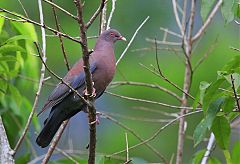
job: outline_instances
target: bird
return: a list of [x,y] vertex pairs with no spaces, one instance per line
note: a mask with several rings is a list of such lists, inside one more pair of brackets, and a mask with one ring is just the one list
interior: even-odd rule
[[[59,128],[63,121],[69,119],[79,112],[82,111],[87,112],[87,106],[78,95],[67,86],[63,83],[61,81],[51,93],[39,114],[40,114],[47,109],[51,109],[49,114],[47,118],[44,122],[44,126],[39,134],[36,139],[36,143],[43,148],[48,146]],[[109,84],[112,80],[114,76],[116,67],[115,60],[114,47],[114,43],[119,40],[126,41],[125,37],[122,36],[117,30],[113,29],[109,29],[102,32],[98,38],[92,53],[91,53],[89,57],[90,71],[92,75],[93,84],[95,100],[101,96]],[[73,88],[78,91],[79,94],[84,97],[86,91],[85,76],[83,65],[83,58],[80,58],[73,66],[64,77],[63,81],[69,84]]]

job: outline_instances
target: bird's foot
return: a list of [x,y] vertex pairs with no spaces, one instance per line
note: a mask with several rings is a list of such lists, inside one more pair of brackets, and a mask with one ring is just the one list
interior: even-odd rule
[[[87,91],[87,89],[86,89],[83,91],[84,95],[84,96],[89,97],[87,96],[92,97],[96,97],[96,90],[93,86],[93,89],[92,94],[88,94]],[[94,82],[92,82],[93,84],[94,87]]]
[[96,112],[96,120],[92,122],[88,123],[91,125],[96,123],[98,126],[100,124],[100,120],[99,117],[100,113],[98,112]]

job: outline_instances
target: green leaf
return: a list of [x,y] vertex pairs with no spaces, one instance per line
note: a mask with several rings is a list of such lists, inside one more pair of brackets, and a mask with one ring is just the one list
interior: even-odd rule
[[16,142],[16,138],[17,138],[20,131],[20,128],[23,126],[21,117],[20,117],[12,112],[13,111],[8,110],[8,111],[2,114],[4,124],[8,138],[9,142],[12,148],[13,147],[14,147],[16,143],[14,142]]
[[211,156],[210,158],[209,156],[208,163],[209,164],[222,164],[218,159]]
[[235,0],[233,7],[234,16],[237,18],[240,18],[240,5],[239,0]]
[[224,105],[223,103],[222,108],[225,113],[228,113],[232,112],[235,106],[235,101],[233,97],[232,96],[228,96],[225,98]]
[[97,164],[104,164],[105,158],[103,155],[98,155],[97,157],[96,155],[95,162]]
[[232,10],[234,2],[234,0],[223,0],[223,4],[221,10],[223,16],[226,24],[231,22],[234,18],[234,14]]
[[6,40],[3,44],[6,44],[20,40],[29,40],[33,42],[33,41],[29,36],[23,35],[17,35],[15,36],[14,36]]
[[210,85],[210,84],[204,81],[200,82],[200,87],[199,85],[200,93],[200,102],[203,103],[203,100],[206,90]]
[[213,132],[216,139],[216,141],[220,148],[224,150],[228,149],[229,142],[231,129],[230,128],[230,124],[227,119],[223,116],[219,116],[221,117],[216,117],[213,122],[212,127],[211,126],[212,132]]
[[26,53],[26,50],[21,47],[21,46],[10,44],[6,44],[2,46],[0,46],[0,53],[4,54],[5,53],[14,52],[18,51]]
[[202,149],[204,150],[200,150],[194,154],[192,162],[192,164],[197,164],[201,163],[201,161],[206,151],[206,149]]
[[10,22],[13,27],[21,34],[25,36],[28,36],[32,41],[37,42],[37,35],[33,24],[29,23],[14,22],[12,21]]
[[[21,104],[22,100],[22,96],[17,88],[11,84],[9,84],[8,88],[11,95],[12,100],[13,99],[17,106],[19,108]],[[19,113],[18,111],[17,113]]]
[[203,21],[205,21],[208,15],[212,8],[214,3],[215,3],[215,0],[202,0],[201,3],[201,16]]
[[223,0],[223,4],[221,10],[222,14],[226,24],[231,22],[234,18],[234,14],[232,10],[234,2],[234,0]]
[[20,156],[20,157],[16,159],[16,164],[19,164],[28,163],[30,159],[31,155],[30,153],[24,153],[24,154]]
[[230,152],[226,149],[227,150],[223,150],[223,151],[225,158],[227,164],[232,164]]
[[235,90],[237,90],[240,85],[240,74],[236,73],[232,73],[234,74],[231,74],[224,76],[227,81],[228,81],[231,86],[232,86],[232,82],[231,75],[232,75],[234,83]]
[[[4,23],[5,18],[1,17],[0,18],[0,35],[2,32],[2,30]],[[4,15],[4,13],[1,13],[1,15]]]
[[240,163],[240,142],[237,142],[233,144],[232,155],[232,162],[233,164],[238,163]]
[[218,89],[222,83],[223,83],[225,79],[219,78],[221,79],[219,79],[211,84],[206,90],[205,93],[203,100],[203,111],[206,112],[209,105],[214,98],[216,98],[217,95],[218,97]]
[[240,55],[236,55],[238,56],[235,56],[224,66],[222,70],[227,72],[228,74],[231,73],[236,72],[238,71],[234,71],[240,68]]
[[7,61],[7,62],[11,61],[16,62],[16,60],[17,62],[16,57],[8,55],[0,57],[0,62]]
[[224,101],[224,98],[220,97],[211,103],[210,104],[206,113],[206,115],[204,119],[199,123],[194,131],[193,137],[194,139],[194,146],[198,145],[203,139],[206,133],[207,129],[211,127],[212,125],[212,123],[221,107]]

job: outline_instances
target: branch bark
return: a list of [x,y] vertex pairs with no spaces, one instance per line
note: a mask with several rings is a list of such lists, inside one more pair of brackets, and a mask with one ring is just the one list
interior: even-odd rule
[[14,164],[15,163],[12,155],[12,149],[10,147],[6,133],[2,120],[1,115],[0,117],[0,159],[1,163],[12,164]]

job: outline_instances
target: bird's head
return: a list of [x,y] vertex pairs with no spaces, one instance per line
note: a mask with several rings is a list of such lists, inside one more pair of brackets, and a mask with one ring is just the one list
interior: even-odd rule
[[115,43],[117,40],[121,40],[126,41],[126,38],[121,35],[117,30],[113,29],[111,29],[104,31],[100,36],[100,38],[106,41]]

